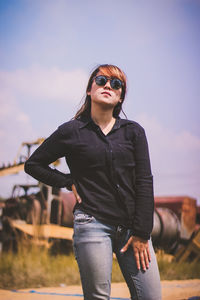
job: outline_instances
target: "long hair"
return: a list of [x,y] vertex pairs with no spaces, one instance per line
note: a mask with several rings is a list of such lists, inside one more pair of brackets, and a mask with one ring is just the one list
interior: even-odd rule
[[113,113],[113,117],[118,117],[121,111],[125,114],[123,111],[122,106],[123,103],[125,98],[127,85],[126,80],[126,76],[123,71],[118,68],[117,66],[109,64],[102,64],[104,65],[99,65],[92,73],[89,79],[88,84],[86,90],[86,95],[84,103],[76,113],[74,117],[75,120],[81,116],[84,116],[89,117],[91,114],[91,96],[87,94],[91,89],[92,84],[95,76],[96,76],[98,72],[100,72],[104,75],[110,77],[115,77],[119,79],[123,82],[121,97],[121,102],[117,102],[119,103],[114,107]]

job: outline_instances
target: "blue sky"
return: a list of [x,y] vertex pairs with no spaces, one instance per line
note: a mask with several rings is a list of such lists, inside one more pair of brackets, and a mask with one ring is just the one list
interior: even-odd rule
[[[88,76],[97,64],[104,63],[116,64],[124,70],[128,78],[128,92],[124,109],[129,119],[137,120],[145,129],[148,137],[154,179],[155,195],[188,195],[200,200],[200,125],[199,116],[200,106],[199,102],[200,88],[200,37],[199,33],[200,23],[200,1],[192,0],[155,1],[113,0],[102,1],[88,0],[82,1],[56,0],[0,0],[0,99],[1,103],[0,118],[0,163],[13,162],[21,142],[34,140],[41,136],[46,137],[60,125],[74,115],[85,92]],[[31,178],[22,173],[17,175],[0,177],[0,196],[10,196],[13,183],[31,182]],[[65,170],[63,163],[60,168]]]

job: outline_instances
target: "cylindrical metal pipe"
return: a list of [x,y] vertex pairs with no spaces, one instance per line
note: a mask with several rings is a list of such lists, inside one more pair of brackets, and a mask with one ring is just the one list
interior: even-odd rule
[[162,225],[161,224],[161,220],[157,211],[154,211],[154,223],[153,227],[152,236],[153,241],[157,241],[159,238],[161,234]]
[[176,245],[177,245],[180,235],[180,222],[176,214],[171,210],[167,208],[157,208],[154,213],[154,225],[152,233],[152,238],[154,245],[160,248],[163,248],[165,251],[172,252]]

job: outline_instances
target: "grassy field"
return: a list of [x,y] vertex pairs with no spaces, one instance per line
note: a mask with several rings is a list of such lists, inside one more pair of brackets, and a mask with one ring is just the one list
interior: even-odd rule
[[[39,287],[58,286],[63,284],[67,285],[76,284],[80,284],[80,279],[77,264],[72,252],[67,255],[56,255],[51,253],[45,248],[38,247],[33,245],[28,245],[19,248],[18,253],[6,252],[0,254],[0,288],[6,289]],[[176,262],[169,262],[167,256],[162,253],[157,255],[161,278],[162,280],[187,279],[200,278],[200,262],[195,264],[184,263],[180,264]],[[120,271],[116,260],[114,258],[113,265],[113,269],[112,282],[122,282],[123,278]]]

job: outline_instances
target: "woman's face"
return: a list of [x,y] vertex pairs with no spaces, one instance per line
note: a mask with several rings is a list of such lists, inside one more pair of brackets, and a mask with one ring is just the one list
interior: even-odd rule
[[[109,107],[114,109],[114,108],[117,104],[117,103],[122,101],[121,97],[122,89],[123,88],[121,88],[117,90],[112,88],[110,84],[110,80],[108,80],[104,86],[100,86],[96,84],[95,80],[94,79],[92,84],[91,89],[87,94],[91,96],[91,103],[95,103],[104,107]],[[96,76],[103,75],[105,75],[99,71]]]

